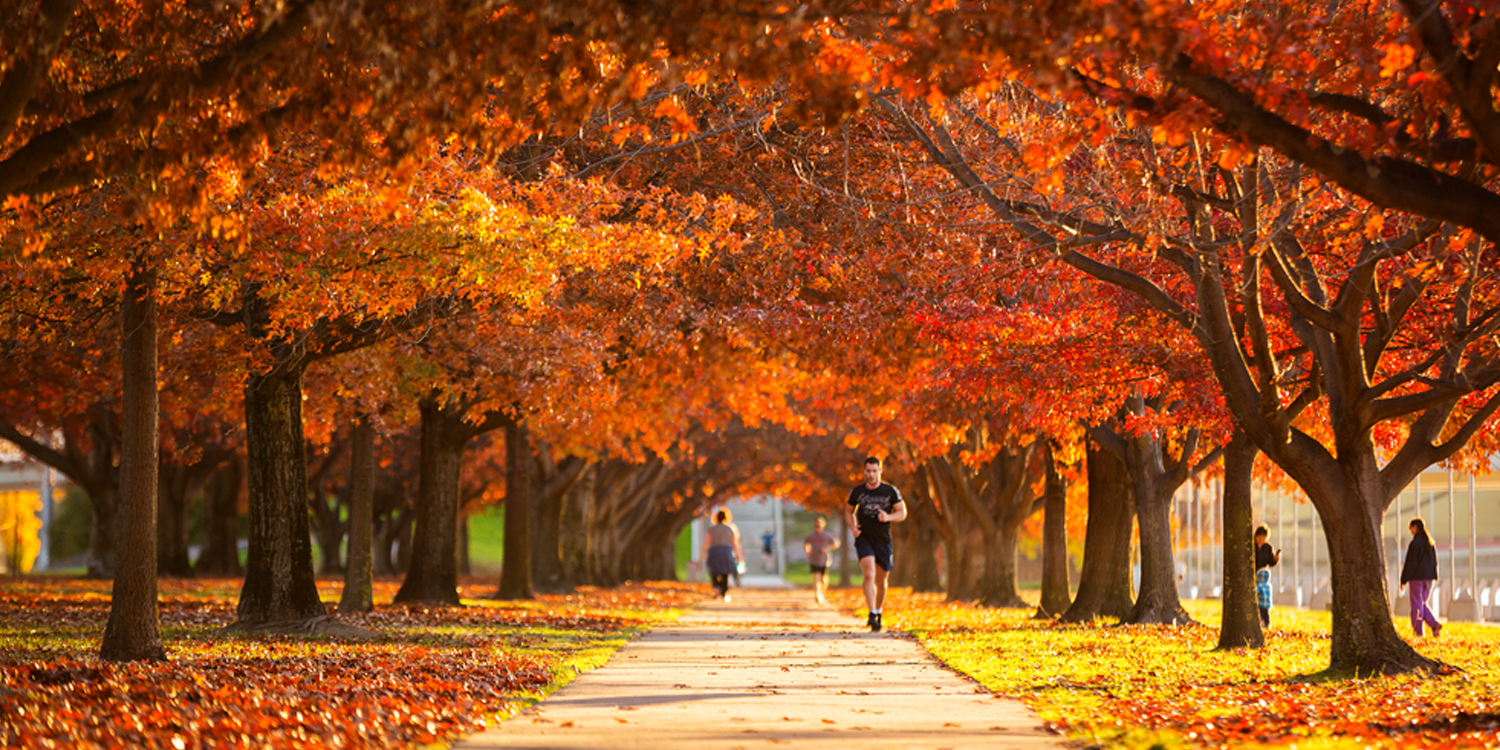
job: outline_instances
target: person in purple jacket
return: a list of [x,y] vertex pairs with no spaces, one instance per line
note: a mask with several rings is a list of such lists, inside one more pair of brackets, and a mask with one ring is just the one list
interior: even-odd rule
[[1399,583],[1403,589],[1410,585],[1410,616],[1414,634],[1419,637],[1423,636],[1423,622],[1431,626],[1433,637],[1439,637],[1442,626],[1427,605],[1427,600],[1438,577],[1437,556],[1435,546],[1421,518],[1413,518],[1408,527],[1413,536],[1408,548]]

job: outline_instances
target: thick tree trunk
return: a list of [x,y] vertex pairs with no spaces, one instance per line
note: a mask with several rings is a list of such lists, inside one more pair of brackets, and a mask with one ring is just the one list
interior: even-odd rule
[[344,589],[337,609],[341,612],[367,612],[373,610],[373,518],[375,467],[375,429],[366,419],[360,419],[354,425],[351,438],[351,447],[349,539]]
[[1171,510],[1172,494],[1159,487],[1156,493],[1136,493],[1137,513],[1140,542],[1141,585],[1135,605],[1122,622],[1134,624],[1163,624],[1178,625],[1194,622],[1182,606],[1178,597],[1171,534]]
[[110,612],[100,649],[100,658],[110,661],[162,660],[166,658],[158,625],[156,523],[159,429],[157,369],[157,320],[154,273],[137,268],[131,273],[122,304],[121,356],[123,388],[123,412],[120,475],[121,494],[120,521],[121,532]]
[[529,432],[522,422],[513,422],[505,426],[507,473],[505,504],[504,547],[501,579],[496,599],[532,599],[534,595],[531,573],[530,523],[532,500],[535,489],[535,459],[532,453]]
[[1073,602],[1061,617],[1064,622],[1084,622],[1100,617],[1125,618],[1132,608],[1130,565],[1130,542],[1134,512],[1129,476],[1124,462],[1090,441],[1087,456],[1089,511],[1085,535],[1085,548],[1078,590]]
[[[538,491],[533,493],[530,516],[532,537],[530,541],[532,582],[541,591],[556,591],[560,589],[562,577],[560,543],[563,494]],[[550,481],[555,479],[556,467],[552,465],[550,474],[538,473],[535,483],[539,489],[545,488]]]
[[633,540],[624,545],[626,577],[630,580],[640,581],[655,580],[676,580],[675,569],[675,539],[666,523],[653,523],[636,536]]
[[910,549],[902,556],[908,561],[907,566],[913,569],[912,588],[918,592],[934,593],[943,591],[941,560],[942,551],[942,540],[935,526],[929,499],[923,504],[928,510],[913,519]]
[[431,398],[421,401],[421,445],[418,496],[411,559],[406,578],[394,598],[394,602],[427,602],[458,605],[456,541],[462,454],[468,438],[461,411],[446,407]]
[[977,532],[973,529],[960,526],[955,532],[949,556],[948,579],[946,590],[946,599],[951,602],[969,602],[977,600],[978,594],[975,582],[977,575],[974,569],[976,560],[972,550],[975,545],[974,538]]
[[914,521],[916,517],[913,499],[907,498],[908,514],[908,521],[892,525],[890,529],[894,548],[901,557],[890,573],[887,584],[891,587],[912,587],[915,579],[915,566],[910,564],[914,543]]
[[458,571],[460,576],[472,575],[471,545],[470,540],[470,520],[468,516],[461,514],[458,521],[457,536]]
[[1338,500],[1344,512],[1322,514],[1330,560],[1333,600],[1330,673],[1338,675],[1396,673],[1418,669],[1436,669],[1439,664],[1415,651],[1395,630],[1388,593],[1380,522],[1384,513],[1375,511],[1361,498],[1352,492]]
[[1265,641],[1259,617],[1254,576],[1254,554],[1252,493],[1254,461],[1260,451],[1245,434],[1237,432],[1225,448],[1224,458],[1223,543],[1224,567],[1221,628],[1217,649],[1243,648],[1264,648]]
[[1017,593],[1017,554],[1020,523],[1007,519],[997,525],[997,536],[987,548],[984,560],[983,590],[980,599],[982,605],[992,607],[1018,608],[1031,606]]
[[223,576],[242,576],[244,570],[239,558],[238,539],[238,508],[244,476],[242,459],[235,454],[216,471],[208,487],[208,510],[206,526],[206,543],[195,565],[196,575]]
[[306,620],[328,614],[317,590],[312,564],[304,429],[301,410],[303,365],[282,365],[269,372],[249,377],[244,398],[248,455],[249,519],[249,551],[246,575],[238,608],[239,625],[252,626]]
[[1068,567],[1066,524],[1066,500],[1067,484],[1057,469],[1054,454],[1050,444],[1045,446],[1044,463],[1045,476],[1044,495],[1044,514],[1042,549],[1042,571],[1041,599],[1037,615],[1046,618],[1057,617],[1067,610],[1071,603]]
[[169,460],[160,460],[158,469],[157,542],[157,569],[159,575],[173,577],[191,577],[194,573],[189,554],[188,513],[190,502],[192,467],[184,466]]
[[91,444],[89,474],[92,481],[84,485],[89,498],[92,511],[86,576],[96,579],[112,579],[116,568],[116,548],[118,536],[119,475],[115,460],[115,447],[119,439],[113,428],[114,417],[109,406],[97,404],[90,409],[91,417],[88,430]]
[[595,489],[596,466],[592,464],[584,468],[578,483],[565,494],[560,522],[559,543],[561,569],[560,588],[570,588],[586,583],[588,575],[591,536],[589,532]]

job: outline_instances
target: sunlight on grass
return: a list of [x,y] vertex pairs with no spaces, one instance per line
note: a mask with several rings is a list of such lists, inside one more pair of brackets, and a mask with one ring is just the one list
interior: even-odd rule
[[[1217,652],[1219,602],[1186,602],[1187,609],[1200,624],[1178,627],[1159,626],[1063,625],[1030,619],[1033,610],[994,610],[946,603],[941,596],[893,590],[884,615],[888,627],[912,634],[941,660],[996,692],[1021,699],[1073,740],[1116,747],[1182,746],[1395,747],[1497,746],[1500,723],[1500,627],[1455,622],[1444,629],[1442,638],[1416,641],[1418,651],[1464,670],[1449,676],[1416,675],[1330,682],[1306,682],[1295,678],[1323,670],[1328,663],[1330,613],[1276,608],[1266,649]],[[853,610],[862,602],[855,595],[841,593],[841,603]],[[1409,625],[1399,620],[1398,630],[1410,638]]]

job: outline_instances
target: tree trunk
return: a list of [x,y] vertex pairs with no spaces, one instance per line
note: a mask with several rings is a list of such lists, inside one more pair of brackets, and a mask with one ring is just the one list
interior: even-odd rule
[[367,612],[373,610],[373,514],[375,471],[375,428],[363,417],[355,423],[351,435],[349,537],[344,589],[337,609],[341,612]]
[[943,591],[941,562],[942,548],[941,537],[936,529],[929,499],[922,504],[927,510],[913,518],[911,538],[911,548],[904,556],[913,571],[913,591],[930,593]]
[[907,521],[890,525],[893,547],[902,558],[889,574],[888,583],[889,587],[912,587],[915,579],[915,567],[911,563],[911,555],[914,545],[914,525],[915,515],[913,498],[907,497],[908,515]]
[[120,479],[120,542],[109,617],[100,648],[100,658],[108,661],[166,660],[158,623],[156,525],[159,429],[157,367],[157,316],[154,273],[138,267],[132,270],[122,303],[121,361],[123,386]]
[[1265,641],[1258,612],[1255,582],[1252,491],[1254,462],[1259,450],[1245,434],[1237,432],[1226,446],[1224,457],[1223,544],[1224,566],[1221,629],[1217,648],[1221,650],[1241,647],[1264,648]]
[[239,558],[238,541],[238,508],[244,476],[242,459],[236,453],[216,471],[208,487],[208,510],[206,526],[206,542],[194,568],[197,575],[224,576],[241,576],[244,571]]
[[1057,470],[1054,454],[1050,443],[1044,447],[1044,468],[1045,474],[1044,497],[1044,515],[1042,549],[1042,571],[1041,599],[1037,615],[1044,618],[1057,617],[1067,610],[1071,603],[1068,564],[1066,522],[1067,483]]
[[565,494],[560,521],[559,542],[561,570],[560,588],[571,588],[585,583],[588,578],[590,539],[590,519],[592,512],[595,489],[596,466],[592,464],[584,468],[578,483]]
[[[535,491],[532,498],[530,516],[532,537],[530,541],[532,581],[542,591],[558,591],[562,586],[561,553],[560,549],[561,517],[563,510],[563,494]],[[545,462],[552,471],[544,473],[539,471],[535,481],[538,490],[545,488],[549,481],[555,478],[557,467]],[[537,464],[545,463],[538,459]]]
[[393,602],[427,602],[458,605],[456,540],[462,455],[467,439],[462,411],[441,405],[429,397],[421,402],[421,445],[418,495],[411,559],[406,577]]
[[86,576],[95,579],[112,579],[116,569],[116,548],[118,536],[119,477],[114,447],[119,439],[112,426],[114,417],[109,406],[97,404],[91,408],[91,417],[88,429],[91,445],[89,473],[92,481],[85,485],[92,511]]
[[248,456],[249,518],[249,551],[246,575],[238,608],[238,624],[250,626],[302,620],[326,616],[326,609],[319,597],[312,565],[305,444],[301,407],[303,365],[284,364],[266,373],[249,376],[244,399]]
[[1172,494],[1159,487],[1156,492],[1135,492],[1140,543],[1141,586],[1134,608],[1121,622],[1135,624],[1162,624],[1179,625],[1193,622],[1192,618],[1181,605],[1177,590],[1171,534],[1171,510]]
[[983,590],[980,599],[982,605],[992,607],[1019,608],[1030,606],[1017,592],[1017,554],[1020,523],[1008,519],[997,524],[997,536],[987,548],[984,558]]
[[1384,512],[1371,510],[1362,497],[1351,492],[1339,500],[1344,512],[1322,514],[1330,561],[1333,601],[1330,673],[1337,675],[1391,674],[1418,669],[1435,670],[1440,664],[1416,652],[1395,630],[1388,593],[1380,523]]
[[457,534],[458,572],[460,576],[472,575],[472,567],[470,537],[470,518],[466,515],[461,515],[458,521]]
[[190,504],[191,484],[190,478],[193,468],[168,460],[160,460],[158,469],[157,568],[159,575],[173,577],[191,577],[194,573],[189,554],[188,512]]
[[505,426],[507,473],[505,502],[504,546],[501,580],[496,599],[534,599],[531,573],[530,520],[534,484],[535,459],[531,449],[529,433],[523,422],[515,421]]
[[1073,602],[1060,619],[1065,622],[1085,622],[1100,617],[1125,618],[1132,609],[1130,562],[1130,541],[1134,511],[1129,477],[1124,461],[1101,449],[1091,440],[1088,445],[1087,466],[1089,509],[1085,535],[1085,548],[1078,590]]

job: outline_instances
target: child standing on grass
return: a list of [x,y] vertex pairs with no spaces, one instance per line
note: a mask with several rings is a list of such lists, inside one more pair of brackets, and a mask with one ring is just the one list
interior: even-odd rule
[[1269,532],[1267,526],[1261,525],[1254,530],[1256,595],[1262,627],[1268,627],[1270,623],[1269,615],[1272,603],[1272,597],[1269,568],[1276,566],[1279,562],[1280,551],[1274,551],[1268,541]]

